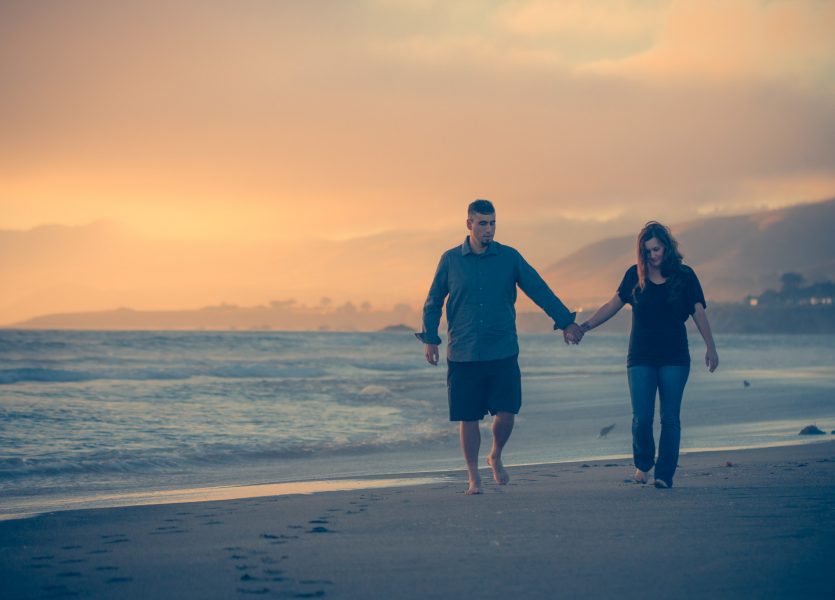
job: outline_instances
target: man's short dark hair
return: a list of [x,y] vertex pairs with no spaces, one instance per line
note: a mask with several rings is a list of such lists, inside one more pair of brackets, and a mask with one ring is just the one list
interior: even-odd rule
[[495,209],[493,205],[489,200],[481,199],[477,199],[468,205],[468,217],[471,217],[476,214],[490,215],[495,214]]

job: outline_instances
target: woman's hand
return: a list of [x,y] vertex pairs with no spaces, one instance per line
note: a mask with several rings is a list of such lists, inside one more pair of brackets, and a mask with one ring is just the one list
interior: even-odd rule
[[705,363],[707,367],[711,373],[715,371],[719,363],[719,359],[718,354],[715,348],[708,348],[705,355]]

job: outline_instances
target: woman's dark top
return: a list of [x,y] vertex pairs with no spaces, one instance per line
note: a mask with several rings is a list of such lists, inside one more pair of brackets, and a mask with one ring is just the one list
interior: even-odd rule
[[706,307],[704,295],[699,281],[694,271],[689,267],[682,265],[680,271],[669,276],[664,284],[656,284],[647,279],[645,289],[641,291],[638,285],[637,265],[633,265],[626,272],[617,292],[623,302],[632,305],[632,324],[627,361],[627,366],[645,366],[690,365],[690,359],[685,322],[695,311],[695,304],[700,303]]

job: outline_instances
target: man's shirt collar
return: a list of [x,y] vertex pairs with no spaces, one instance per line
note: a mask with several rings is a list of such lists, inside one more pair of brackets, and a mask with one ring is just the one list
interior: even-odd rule
[[[486,250],[482,255],[495,255],[499,254],[499,249],[500,245],[496,241],[492,241],[489,245]],[[475,254],[471,248],[469,242],[469,236],[467,236],[464,241],[461,247],[462,255],[466,256],[470,254]]]

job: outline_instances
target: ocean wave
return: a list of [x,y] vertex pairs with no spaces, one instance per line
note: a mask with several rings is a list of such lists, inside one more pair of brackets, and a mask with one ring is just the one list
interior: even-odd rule
[[179,451],[171,449],[125,451],[121,450],[98,450],[87,455],[77,453],[64,457],[13,457],[0,459],[0,482],[12,483],[34,477],[59,478],[92,475],[133,475],[176,472],[237,465],[248,466],[255,464],[333,455],[378,453],[401,447],[428,443],[449,436],[448,428],[417,424],[408,428],[382,431],[377,434],[358,438],[335,436],[326,441],[308,441],[298,440],[267,447],[250,447],[227,444],[209,444]]
[[0,370],[0,384],[12,384],[22,382],[47,382],[60,383],[86,381],[98,378],[94,374],[76,371],[59,369],[35,368],[21,368],[17,369],[10,369]]
[[393,362],[357,361],[352,362],[351,366],[358,369],[376,371],[399,373],[400,372],[408,372],[422,370],[424,369],[424,364],[416,360],[397,363]]
[[101,370],[45,368],[37,367],[6,369],[0,370],[0,386],[27,382],[52,383],[68,383],[104,380],[143,381],[156,381],[188,380],[199,377],[208,377],[222,379],[251,379],[312,378],[321,377],[327,374],[327,370],[313,366],[277,366],[273,363],[263,365],[241,364],[224,364],[201,366],[175,366],[167,369],[158,367],[149,368],[135,367],[108,369]]

